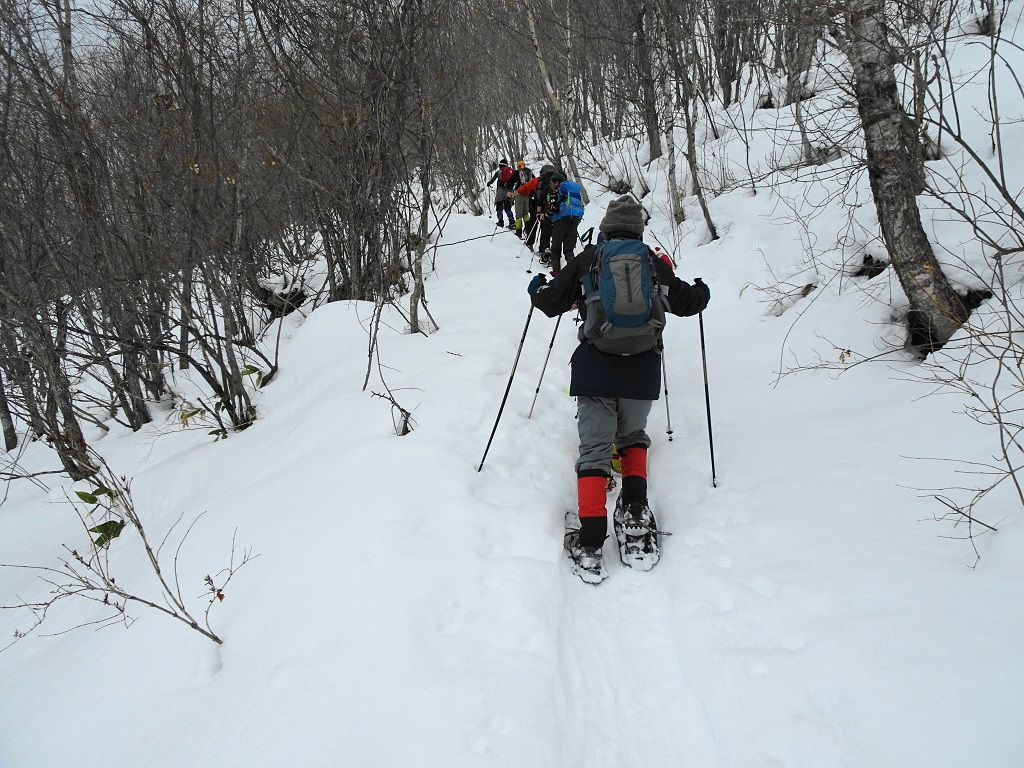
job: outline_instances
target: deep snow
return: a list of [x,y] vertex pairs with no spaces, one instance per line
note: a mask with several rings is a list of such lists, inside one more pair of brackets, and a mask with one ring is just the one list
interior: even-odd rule
[[[661,562],[650,574],[626,571],[606,544],[611,578],[596,588],[571,576],[562,551],[562,519],[574,500],[575,405],[566,393],[576,325],[563,316],[532,417],[527,419],[556,322],[534,312],[505,410],[481,472],[477,471],[527,321],[530,253],[491,220],[455,214],[438,242],[427,284],[430,312],[441,327],[427,336],[407,334],[400,314],[387,310],[366,390],[371,304],[337,302],[283,320],[280,375],[255,395],[260,419],[248,430],[214,442],[211,421],[180,424],[181,402],[164,405],[151,428],[88,434],[114,471],[131,479],[135,505],[155,541],[175,527],[163,554],[172,559],[184,527],[196,521],[177,558],[182,595],[200,613],[209,600],[203,581],[246,551],[259,555],[239,570],[210,615],[222,647],[151,609],[134,608],[132,626],[64,631],[106,615],[96,603],[67,599],[35,633],[0,652],[0,768],[322,766],[721,768],[1017,768],[1024,764],[1024,570],[1020,502],[1001,488],[977,512],[998,530],[967,542],[932,495],[980,482],[961,461],[988,462],[998,446],[996,433],[963,416],[964,397],[917,380],[929,374],[902,347],[904,297],[890,269],[872,280],[850,277],[846,266],[879,249],[867,184],[843,163],[770,175],[752,191],[741,178],[769,167],[793,121],[786,111],[754,110],[753,98],[739,110],[755,138],[748,154],[730,130],[704,145],[705,167],[722,173],[710,210],[722,238],[710,243],[693,199],[687,200],[688,219],[674,235],[666,220],[664,164],[643,167],[623,146],[602,148],[607,157],[648,176],[649,240],[674,252],[682,278],[704,277],[714,294],[704,319],[717,481],[713,488],[698,319],[672,318],[666,333],[667,398],[655,403],[649,427],[651,503],[667,536]],[[66,545],[82,548],[86,536],[67,498],[77,490],[50,475],[10,486],[0,512],[0,563],[54,567]],[[922,199],[944,262],[967,284],[990,275],[968,227]],[[128,532],[109,548],[118,581],[150,596],[154,585],[136,538]],[[48,589],[35,570],[0,569],[0,605],[38,599]],[[824,128],[850,119],[823,87],[808,124]],[[395,399],[415,417],[414,432],[397,438],[381,372]],[[592,177],[584,229],[598,224],[609,197]],[[0,645],[32,622],[25,612],[0,610]],[[1007,131],[1017,130],[1020,94],[1008,89],[1001,102]],[[53,468],[53,460],[36,444],[19,458],[26,470]],[[955,345],[936,360],[958,360]]]
[[[949,486],[949,466],[915,459],[983,454],[992,435],[953,413],[956,403],[901,378],[911,359],[854,367],[838,378],[811,372],[777,378],[784,335],[808,347],[829,313],[844,312],[842,300],[818,301],[816,319],[766,316],[764,303],[736,276],[757,273],[759,255],[788,247],[784,230],[764,222],[774,205],[767,193],[715,206],[730,234],[716,244],[677,251],[682,277],[703,276],[714,290],[705,325],[718,486],[712,487],[697,318],[671,318],[665,354],[673,441],[668,440],[664,398],[652,409],[651,499],[667,537],[661,564],[648,575],[624,570],[608,544],[611,577],[595,588],[570,575],[561,550],[561,517],[574,496],[575,405],[566,393],[574,324],[563,318],[532,419],[526,420],[555,323],[534,312],[507,406],[482,471],[477,470],[528,314],[528,254],[511,233],[454,244],[493,231],[488,220],[456,215],[446,230],[427,295],[441,329],[429,336],[403,334],[401,317],[391,316],[378,341],[389,387],[417,421],[412,434],[396,438],[377,374],[362,392],[371,305],[340,302],[285,319],[281,376],[259,393],[260,420],[249,430],[214,443],[204,429],[181,430],[172,418],[137,435],[118,429],[96,443],[113,468],[132,477],[135,502],[154,530],[204,512],[183,549],[185,595],[203,605],[202,575],[226,565],[232,538],[259,556],[241,569],[212,615],[222,648],[164,617],[140,608],[133,626],[24,639],[0,654],[0,764],[12,768],[85,764],[109,766],[541,766],[1016,766],[1024,757],[1020,594],[1019,513],[1008,503],[999,533],[982,538],[980,563],[950,525],[931,520],[941,507],[916,488]],[[43,564],[83,537],[62,493],[18,488],[3,508],[0,561]],[[52,631],[93,618],[95,606],[66,602],[39,631]],[[125,580],[145,581],[142,559],[128,538],[112,545]],[[40,593],[33,573],[4,571],[5,595]],[[846,318],[845,346],[871,345],[878,327]],[[6,636],[26,622],[1,613]]]

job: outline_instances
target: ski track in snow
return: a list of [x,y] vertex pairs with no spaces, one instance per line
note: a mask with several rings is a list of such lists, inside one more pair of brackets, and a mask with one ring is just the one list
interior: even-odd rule
[[[675,766],[710,766],[716,764],[713,731],[702,703],[693,691],[676,651],[670,593],[664,581],[657,578],[657,567],[650,573],[633,573],[619,563],[616,546],[611,539],[604,545],[609,578],[600,585],[585,585],[565,566],[560,573],[565,605],[558,630],[559,664],[563,683],[565,739],[562,764],[617,767]],[[672,557],[671,547],[664,546],[665,556]]]

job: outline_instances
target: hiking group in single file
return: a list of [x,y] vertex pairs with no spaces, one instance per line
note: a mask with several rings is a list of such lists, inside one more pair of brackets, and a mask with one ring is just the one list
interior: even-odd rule
[[523,160],[517,161],[515,170],[502,158],[494,170],[486,186],[495,185],[495,208],[497,216],[497,226],[515,230],[518,237],[525,240],[527,248],[532,252],[536,247],[540,254],[539,260],[555,273],[559,272],[563,257],[567,261],[573,254],[579,235],[578,228],[584,214],[581,187],[578,182],[570,180],[552,165],[544,165],[537,177]]
[[496,184],[495,203],[498,226],[515,230],[532,252],[539,231],[541,262],[550,267],[551,280],[544,273],[532,277],[527,288],[533,306],[552,318],[573,310],[579,311],[578,345],[571,358],[570,396],[576,397],[579,452],[576,462],[577,508],[566,515],[565,547],[573,572],[586,583],[599,584],[609,575],[603,559],[603,546],[609,532],[607,501],[614,465],[621,470],[621,485],[612,516],[612,527],[622,564],[635,570],[649,571],[660,561],[660,533],[648,500],[648,416],[661,391],[663,371],[663,332],[667,315],[698,316],[710,302],[710,288],[698,277],[691,284],[675,275],[671,258],[643,243],[647,215],[642,205],[628,194],[611,201],[599,225],[598,239],[576,255],[580,224],[585,213],[581,186],[549,164],[535,177],[523,160],[513,169],[502,159],[487,184]]

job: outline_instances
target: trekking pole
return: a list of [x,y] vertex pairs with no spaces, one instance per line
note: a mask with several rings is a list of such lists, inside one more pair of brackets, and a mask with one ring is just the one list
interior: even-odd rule
[[667,372],[665,360],[664,351],[662,351],[662,362],[664,389],[666,413],[667,427],[666,431],[670,442],[673,440],[673,431],[671,427],[671,421],[669,403],[669,392],[667,380]]
[[707,370],[703,316],[702,312],[698,314],[701,344],[702,359],[704,376],[707,419],[712,475],[712,486],[717,488],[713,442],[711,410],[710,405],[708,377]]
[[497,214],[498,210],[497,209],[495,212],[496,215],[495,220],[495,228],[490,237],[490,240],[493,241],[493,237],[498,233],[499,229],[505,230],[504,224],[499,223]]
[[496,420],[486,446],[484,453],[478,466],[477,471],[481,471],[492,441],[494,437],[504,408],[506,403],[523,347],[534,309],[531,301],[531,307],[528,314],[522,336],[509,379],[498,413]]
[[[539,217],[535,216],[531,218],[532,223],[530,232],[527,238],[527,242],[529,241],[529,237],[532,237],[535,229],[539,224]],[[537,253],[531,249],[531,259],[527,269],[527,273],[532,273],[532,264],[534,259]]]
[[494,236],[498,231],[501,227],[496,221],[494,230],[490,236],[490,241],[493,241]]
[[559,314],[551,339],[546,357],[544,362],[539,380],[535,391],[535,395],[527,419],[532,418],[532,414],[535,407],[541,386],[553,347],[561,318]]
[[[516,259],[521,258],[523,249],[526,247],[526,239],[528,239],[529,235],[526,231],[524,226],[524,232],[526,232],[527,237],[522,239],[523,241],[518,252],[517,251]],[[529,268],[527,271],[530,272]],[[532,264],[532,258],[531,261]]]

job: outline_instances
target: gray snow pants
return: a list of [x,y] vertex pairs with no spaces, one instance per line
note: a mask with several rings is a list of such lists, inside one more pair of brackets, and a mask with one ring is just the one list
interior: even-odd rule
[[651,441],[645,431],[647,420],[654,401],[623,398],[601,398],[578,396],[577,416],[580,441],[579,458],[576,463],[577,474],[601,472],[611,476],[611,457],[613,444],[618,448],[638,446],[649,448]]

